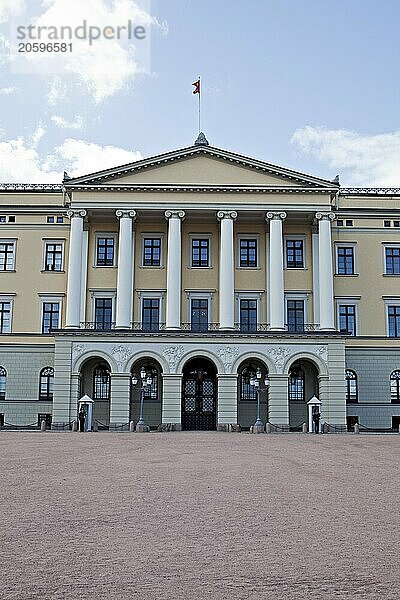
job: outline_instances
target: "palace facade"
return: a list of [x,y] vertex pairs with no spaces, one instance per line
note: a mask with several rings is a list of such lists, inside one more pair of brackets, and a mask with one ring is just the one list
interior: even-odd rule
[[321,420],[329,431],[344,431],[358,421],[365,428],[398,429],[400,417],[400,189],[342,188],[338,179],[328,181],[210,146],[202,133],[192,146],[82,177],[65,179],[60,185],[1,184],[0,193],[0,426],[37,424],[44,419],[53,429],[68,429],[77,417],[79,399],[86,393],[93,401],[93,425],[120,431],[142,418],[152,429],[163,423],[173,429],[226,429],[237,424],[246,429],[256,421],[258,396],[261,420],[277,430],[295,430],[308,421],[307,402],[315,395],[321,402]]

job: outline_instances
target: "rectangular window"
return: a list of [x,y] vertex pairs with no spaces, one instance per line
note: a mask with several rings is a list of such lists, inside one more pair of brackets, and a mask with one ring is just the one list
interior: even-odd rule
[[56,222],[60,224],[61,223],[63,223],[63,217],[57,216]]
[[159,328],[159,299],[147,299],[143,299],[142,312],[142,327],[144,331],[157,331]]
[[337,247],[337,274],[342,275],[354,275],[354,247]]
[[346,220],[346,226],[353,226],[353,220]]
[[95,298],[95,329],[106,330],[110,330],[112,325],[112,298]]
[[287,308],[288,330],[290,332],[300,332],[304,331],[304,300],[287,300]]
[[391,227],[391,221],[389,220],[384,220],[384,227]]
[[42,323],[42,333],[49,333],[50,329],[59,329],[59,322],[60,306],[59,302],[43,302]]
[[338,219],[336,223],[337,223],[337,226],[343,226],[344,223],[342,219]]
[[339,328],[340,332],[349,334],[355,337],[356,333],[356,309],[355,305],[339,305]]
[[400,306],[387,306],[388,314],[388,333],[389,337],[393,337],[397,338],[400,337]]
[[0,223],[6,223],[7,219],[8,218],[4,215],[1,215],[0,218]]
[[386,274],[393,275],[400,275],[400,247],[385,247],[385,262]]
[[47,219],[47,223],[54,223],[55,221],[54,216],[48,216]]
[[191,330],[200,332],[208,330],[208,299],[191,299]]
[[14,270],[15,242],[0,242],[0,271],[10,271]]
[[400,226],[400,221],[396,220],[394,221],[393,222],[393,226],[397,228],[399,228]]
[[114,266],[114,261],[115,239],[112,237],[97,237],[96,263],[97,266]]
[[240,267],[257,267],[257,239],[240,239]]
[[144,238],[143,257],[143,266],[161,266],[161,238]]
[[286,240],[286,264],[287,268],[304,268],[303,244],[303,240]]
[[209,239],[192,239],[192,243],[191,258],[192,258],[191,265],[193,267],[209,267]]
[[62,271],[62,243],[46,243],[45,250],[45,271]]
[[241,299],[240,302],[240,330],[244,332],[250,332],[257,331],[257,300]]
[[0,333],[11,333],[11,301],[0,301]]

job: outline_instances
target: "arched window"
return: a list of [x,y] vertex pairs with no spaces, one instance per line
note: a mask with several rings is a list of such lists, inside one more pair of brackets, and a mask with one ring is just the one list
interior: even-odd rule
[[98,365],[94,370],[94,381],[93,385],[94,395],[94,400],[110,400],[110,394],[111,380],[109,371],[107,365]]
[[0,367],[0,400],[5,400],[6,388],[6,381],[7,373],[4,367]]
[[246,365],[241,371],[240,376],[240,401],[256,401],[256,387],[250,384],[250,380],[255,377],[256,369],[250,365]]
[[298,402],[305,401],[305,388],[304,383],[305,377],[304,372],[302,368],[298,366],[294,366],[290,368],[289,377],[289,384],[288,388],[289,392],[289,401]]
[[346,403],[358,403],[358,391],[357,376],[355,372],[351,370],[346,370]]
[[394,403],[400,403],[400,370],[396,370],[391,373],[390,378],[390,386],[391,402]]
[[54,369],[51,367],[44,367],[40,372],[39,396],[39,400],[46,401],[53,401],[53,391],[54,373]]

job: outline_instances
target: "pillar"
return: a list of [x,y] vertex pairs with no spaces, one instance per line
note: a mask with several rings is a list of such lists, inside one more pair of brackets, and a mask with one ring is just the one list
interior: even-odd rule
[[131,373],[111,373],[111,389],[110,412],[110,423],[109,427],[110,431],[129,431],[130,410],[131,388]]
[[217,409],[218,411],[217,424],[220,426],[238,423],[237,406],[237,374],[217,374],[218,386],[218,405]]
[[67,295],[66,318],[66,328],[79,328],[80,324],[81,294],[82,275],[81,277],[82,265],[83,237],[83,220],[87,213],[85,210],[69,210],[67,213],[71,223],[70,228],[69,251],[68,272]]
[[134,267],[134,243],[133,222],[136,216],[136,211],[129,211],[117,210],[116,215],[119,219],[119,236],[118,259],[117,287],[116,310],[116,328],[121,329],[126,329],[130,328],[132,319],[133,295]]
[[268,392],[268,420],[271,424],[276,425],[285,429],[289,429],[289,412],[288,389],[288,374],[279,374],[269,373],[270,384]]
[[331,222],[335,217],[333,213],[316,213],[316,218],[319,223],[319,242],[318,246],[319,256],[319,295],[320,317],[320,330],[335,330],[334,315],[333,276],[332,244],[331,239]]
[[283,221],[287,216],[285,212],[267,212],[266,219],[270,221],[270,234],[269,239],[270,243],[269,254],[269,289],[268,289],[270,313],[270,330],[283,331],[285,326],[284,291],[283,251],[282,230],[282,225]]
[[181,236],[181,223],[185,216],[185,211],[168,211],[165,212],[165,218],[169,221],[168,230],[167,270],[167,288],[166,311],[166,329],[174,330],[181,328],[181,255],[182,251]]
[[162,407],[162,423],[169,423],[174,424],[174,430],[181,429],[181,407],[182,385],[182,374],[169,374],[163,373],[162,376],[163,384]]
[[220,329],[230,330],[234,330],[234,244],[233,225],[234,221],[237,217],[237,212],[233,211],[219,211],[216,216],[220,222],[220,249],[219,272],[219,315]]

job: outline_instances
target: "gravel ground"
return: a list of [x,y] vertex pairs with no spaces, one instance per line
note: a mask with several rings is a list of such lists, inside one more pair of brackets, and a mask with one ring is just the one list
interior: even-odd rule
[[254,599],[400,599],[399,471],[400,435],[264,435],[209,433],[93,434],[0,432],[0,444],[2,460],[0,495],[0,598],[6,600],[147,599],[151,600]]

